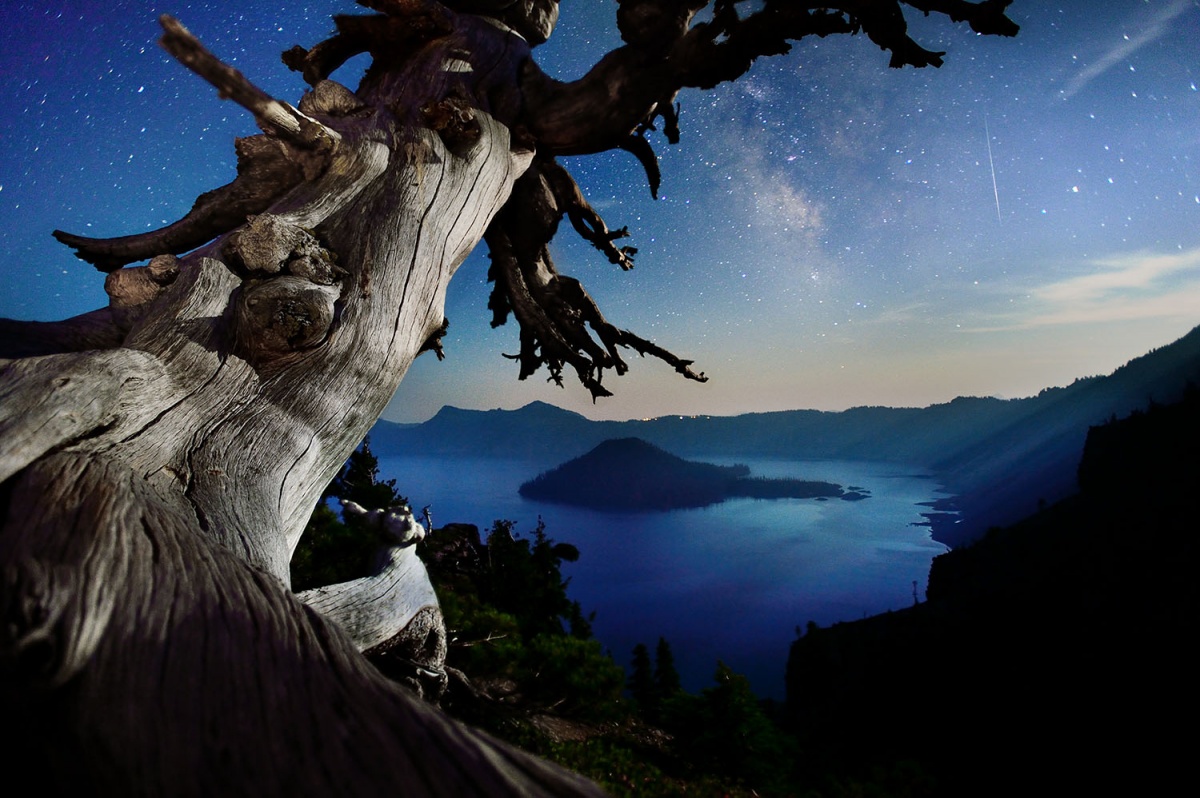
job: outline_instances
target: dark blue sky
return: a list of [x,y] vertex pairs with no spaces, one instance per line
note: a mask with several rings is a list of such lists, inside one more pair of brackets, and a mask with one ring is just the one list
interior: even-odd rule
[[[683,95],[683,142],[673,147],[656,141],[664,175],[660,201],[651,201],[640,168],[623,152],[566,162],[611,227],[629,226],[639,253],[635,270],[623,274],[564,230],[554,248],[560,269],[585,281],[611,320],[693,359],[712,379],[706,386],[684,381],[659,363],[637,360],[612,397],[593,407],[583,388],[515,380],[516,366],[499,355],[517,350],[516,327],[488,329],[486,258],[472,255],[450,287],[446,362],[422,358],[410,372],[387,415],[400,420],[423,420],[440,406],[511,407],[542,398],[599,417],[623,418],[674,413],[728,413],[781,408],[927,404],[963,394],[1018,396],[1112,368],[1200,324],[1200,5],[1194,0],[1016,0],[1009,13],[1023,28],[1016,40],[981,37],[937,18],[910,17],[920,43],[948,53],[942,70],[888,70],[887,56],[862,36],[800,42],[791,55],[762,61],[738,83]],[[156,45],[158,14],[174,13],[213,50],[275,96],[295,102],[305,87],[278,60],[279,51],[326,37],[332,14],[356,11],[350,0],[287,5],[260,2],[72,2],[52,5],[7,1],[0,10],[0,102],[7,119],[0,133],[0,315],[50,320],[103,305],[102,276],[49,237],[53,228],[94,235],[119,235],[160,226],[184,214],[196,195],[233,177],[233,136],[254,133],[252,120],[174,62]],[[550,74],[574,78],[616,43],[612,1],[563,0],[561,26],[537,58]],[[353,86],[363,65],[355,63],[336,77]]]

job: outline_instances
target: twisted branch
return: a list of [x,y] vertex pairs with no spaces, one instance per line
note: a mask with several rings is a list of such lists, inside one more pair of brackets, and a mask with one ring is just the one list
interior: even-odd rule
[[[628,228],[624,226],[616,230],[610,230],[602,218],[585,199],[577,184],[567,170],[551,158],[537,162],[536,168],[540,170],[555,206],[559,209],[559,219],[564,212],[578,234],[606,256],[610,262],[626,270],[633,268],[633,256],[638,252],[635,247],[617,247],[612,242],[629,236]],[[550,231],[551,238],[555,231]]]
[[626,348],[661,359],[685,377],[704,383],[706,376],[689,368],[693,361],[682,359],[656,344],[609,323],[580,281],[557,272],[547,246],[565,214],[579,233],[623,268],[631,267],[632,247],[617,248],[611,241],[629,234],[625,228],[611,232],[583,197],[567,170],[551,159],[537,160],[514,188],[513,196],[485,235],[493,264],[488,276],[495,284],[489,304],[493,312],[493,326],[503,325],[511,312],[521,327],[519,354],[504,356],[519,362],[519,379],[525,379],[546,365],[550,381],[563,386],[562,371],[569,366],[595,399],[612,394],[602,383],[604,370],[610,369],[621,375],[629,369],[618,350]]
[[300,72],[307,83],[314,86],[324,80],[351,58],[363,53],[371,53],[374,69],[401,62],[415,49],[428,42],[447,35],[454,30],[452,16],[446,6],[433,0],[358,0],[358,4],[382,13],[371,15],[335,15],[334,20],[338,33],[308,50],[298,45],[283,53],[283,61],[291,70]]
[[693,24],[694,17],[710,0],[618,0],[617,23],[625,45],[607,54],[582,79],[566,84],[549,78],[530,61],[522,78],[526,126],[538,144],[539,159],[514,189],[513,196],[486,236],[494,263],[490,275],[496,285],[489,302],[495,327],[513,313],[521,326],[521,352],[510,357],[519,361],[522,380],[546,364],[552,381],[561,384],[561,370],[569,364],[594,397],[610,393],[599,383],[604,369],[628,370],[617,351],[624,346],[671,363],[684,377],[704,381],[688,362],[642,338],[609,324],[580,283],[557,273],[546,246],[565,213],[578,233],[623,268],[631,268],[634,248],[614,246],[613,241],[629,234],[625,227],[611,232],[586,201],[568,173],[552,159],[559,154],[586,154],[618,148],[633,152],[645,169],[655,198],[661,179],[657,159],[645,136],[660,118],[669,143],[680,139],[677,93],[685,86],[706,89],[745,74],[758,57],[789,53],[793,43],[805,37],[864,32],[878,46],[891,53],[890,66],[941,66],[944,53],[926,50],[909,37],[903,7],[947,15],[953,22],[967,21],[977,33],[1012,36],[1019,28],[1003,14],[1012,0],[847,0],[835,4],[786,0],[763,0],[760,8],[744,15],[737,8],[746,0],[714,0],[711,19]]
[[942,66],[944,53],[925,49],[909,36],[902,7],[908,6],[926,14],[941,13],[956,23],[965,21],[979,34],[1015,36],[1019,27],[1004,14],[1012,0],[847,0],[837,3],[803,2],[799,0],[764,0],[761,8],[743,16],[736,7],[746,0],[714,0],[712,19],[692,25],[693,15],[709,4],[708,0],[620,0],[617,20],[625,45],[609,53],[581,79],[563,85],[532,69],[524,87],[530,99],[530,127],[547,152],[558,154],[587,153],[622,147],[631,133],[652,129],[655,118],[663,117],[669,141],[678,140],[678,113],[673,104],[676,93],[683,87],[707,89],[745,74],[758,57],[787,54],[795,42],[809,36],[864,33],[880,48],[891,53],[890,66]]
[[107,238],[92,238],[54,230],[55,239],[75,249],[77,256],[105,272],[113,272],[127,264],[159,255],[183,253],[243,224],[248,216],[265,211],[281,196],[305,180],[314,179],[324,171],[341,136],[335,130],[271,96],[247,80],[241,72],[217,59],[196,37],[174,18],[164,14],[159,20],[164,32],[159,43],[178,61],[217,88],[220,97],[231,99],[253,114],[264,135],[236,140],[238,177],[230,184],[200,195],[186,216],[162,229],[140,234]]

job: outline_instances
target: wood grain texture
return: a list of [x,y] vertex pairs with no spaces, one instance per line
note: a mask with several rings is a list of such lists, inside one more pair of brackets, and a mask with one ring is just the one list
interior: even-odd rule
[[104,795],[354,795],[390,793],[431,796],[600,794],[589,783],[453,722],[374,670],[342,630],[280,588],[279,581],[199,533],[187,507],[172,506],[129,469],[79,453],[48,456],[6,487],[5,535],[0,539],[5,623],[0,634],[7,721],[42,738],[38,759],[3,762],[14,785],[29,777],[53,794],[60,787]]
[[[588,782],[454,723],[373,669],[358,651],[396,649],[406,638],[427,657],[444,658],[444,631],[427,574],[410,547],[395,547],[377,577],[328,589],[308,606],[287,591],[290,554],[323,488],[378,417],[415,355],[442,324],[446,284],[502,205],[532,156],[487,109],[517,105],[494,85],[514,86],[525,43],[513,34],[470,17],[456,34],[407,63],[400,76],[382,73],[359,89],[359,108],[334,88],[308,105],[335,134],[325,167],[294,186],[295,170],[275,170],[286,190],[261,211],[253,257],[233,229],[177,262],[166,280],[156,271],[121,273],[109,281],[127,329],[91,339],[105,348],[17,359],[0,363],[0,509],[4,516],[0,542],[0,672],[6,716],[31,731],[25,756],[7,764],[49,786],[110,794],[315,794],[512,795],[597,793]],[[424,107],[450,96],[468,99],[476,136],[449,149],[438,131],[411,125]],[[448,56],[484,36],[469,71],[447,71]],[[12,324],[13,355],[39,351],[19,339],[40,327]],[[140,255],[153,255],[154,237],[136,242]]]
[[351,638],[359,649],[364,651],[381,645],[401,632],[422,609],[438,606],[437,597],[413,545],[388,547],[384,551],[375,575],[351,581],[314,589],[297,594],[298,599],[326,617],[335,621]]

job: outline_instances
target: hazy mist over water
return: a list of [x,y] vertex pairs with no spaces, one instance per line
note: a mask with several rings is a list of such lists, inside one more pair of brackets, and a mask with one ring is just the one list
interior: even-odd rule
[[482,458],[381,457],[379,472],[409,498],[415,511],[431,504],[435,527],[454,521],[476,524],[484,537],[496,518],[517,521],[516,532],[530,535],[541,515],[550,538],[579,547],[580,561],[563,566],[571,581],[568,593],[588,613],[595,612],[594,633],[620,664],[627,665],[636,642],[652,647],[660,635],[670,642],[686,689],[693,691],[709,685],[718,659],[749,677],[758,695],[782,698],[787,651],[796,629],[811,620],[823,625],[913,605],[913,581],[922,600],[932,558],[947,549],[930,538],[919,504],[942,496],[935,481],[907,466],[873,462],[760,460],[709,458],[718,464],[746,463],[755,476],[824,480],[865,489],[872,497],[863,501],[735,499],[705,508],[648,513],[604,512],[526,500],[516,493],[520,484],[555,464]]

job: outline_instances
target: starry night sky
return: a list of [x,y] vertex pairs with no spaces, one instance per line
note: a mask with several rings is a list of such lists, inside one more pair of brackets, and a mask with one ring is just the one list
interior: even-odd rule
[[[538,398],[602,418],[871,405],[923,405],[963,395],[1021,396],[1113,368],[1200,325],[1200,3],[1195,0],[1016,0],[1009,15],[1023,27],[1017,39],[982,37],[940,18],[909,15],[915,39],[929,49],[948,51],[943,69],[889,70],[886,55],[863,36],[802,41],[789,56],[764,59],[735,84],[681,94],[683,141],[675,147],[656,137],[664,178],[659,202],[652,201],[640,166],[625,152],[563,160],[611,227],[629,226],[638,252],[636,269],[623,274],[564,227],[552,249],[560,270],[584,281],[610,320],[695,361],[712,379],[705,386],[683,380],[659,362],[634,358],[630,375],[607,383],[618,395],[593,406],[584,388],[516,380],[516,365],[499,354],[518,350],[516,323],[491,331],[483,247],[464,264],[450,288],[445,363],[422,357],[410,371],[385,417],[423,421],[444,404],[475,408],[516,407]],[[312,45],[332,32],[331,14],[360,11],[350,0],[298,4],[141,1],[32,3],[7,0],[0,9],[0,231],[0,316],[50,320],[105,305],[101,275],[49,237],[55,227],[87,235],[121,235],[159,227],[182,216],[199,193],[230,181],[234,173],[233,137],[256,132],[251,118],[174,62],[156,45],[158,14],[173,13],[215,52],[273,95],[295,103],[305,86],[277,57],[292,44]],[[579,76],[618,41],[609,0],[563,0],[559,29],[535,55],[545,71],[564,80]],[[334,76],[353,87],[365,63],[356,60]]]

